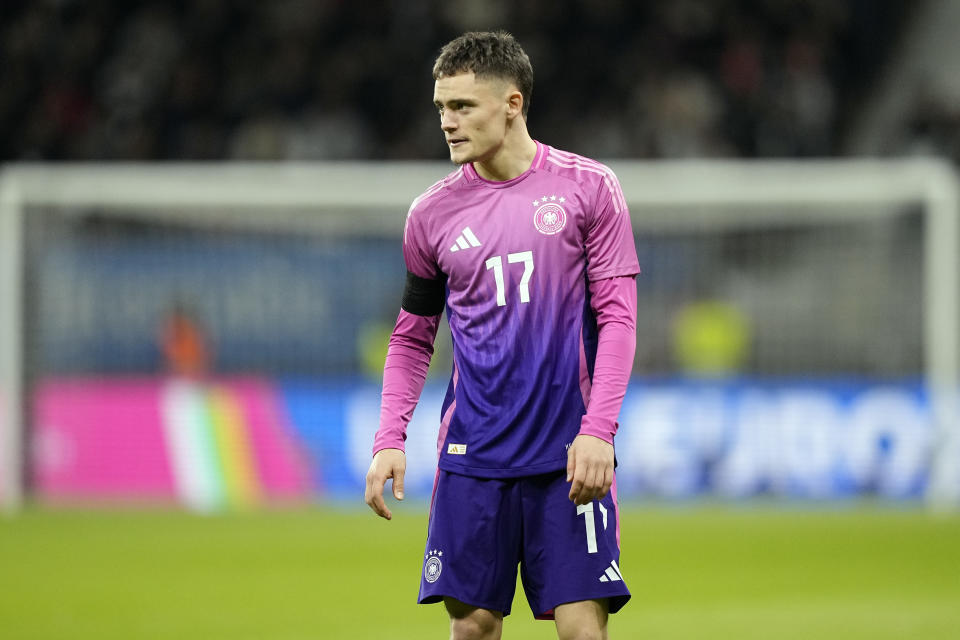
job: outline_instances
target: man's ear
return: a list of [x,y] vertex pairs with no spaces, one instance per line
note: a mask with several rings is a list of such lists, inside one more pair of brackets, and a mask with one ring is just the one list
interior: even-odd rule
[[513,89],[507,96],[507,100],[508,110],[507,114],[509,119],[513,119],[519,116],[522,116],[523,106],[523,98],[522,93],[518,90]]

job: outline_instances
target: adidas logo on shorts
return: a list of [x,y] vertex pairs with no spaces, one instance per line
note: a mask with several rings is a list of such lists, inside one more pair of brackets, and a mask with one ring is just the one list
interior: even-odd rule
[[616,561],[614,559],[606,570],[604,574],[600,576],[599,581],[602,582],[611,582],[622,581],[623,579]]

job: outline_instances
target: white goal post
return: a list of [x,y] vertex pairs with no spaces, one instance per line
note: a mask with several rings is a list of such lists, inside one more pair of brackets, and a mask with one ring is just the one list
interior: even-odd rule
[[[94,206],[106,216],[112,211],[168,220],[202,209],[205,214],[193,224],[215,221],[267,229],[283,217],[284,229],[299,224],[328,233],[351,232],[399,236],[410,200],[451,169],[446,163],[402,162],[398,163],[146,164],[6,165],[0,174],[0,499],[6,512],[15,512],[22,503],[25,399],[23,338],[24,332],[25,217],[30,207],[56,207],[69,210]],[[777,225],[776,210],[783,210],[783,222],[793,224],[830,214],[830,205],[851,206],[852,215],[888,215],[893,207],[917,204],[924,214],[923,314],[924,378],[930,392],[936,430],[935,459],[928,490],[929,504],[942,509],[960,506],[960,430],[958,394],[960,383],[960,194],[953,166],[934,159],[888,160],[760,161],[610,161],[619,178],[637,230],[656,227],[705,228],[734,224]],[[699,205],[716,207],[709,212],[680,217],[667,210],[680,206],[696,211]],[[799,220],[796,208],[811,206]]]

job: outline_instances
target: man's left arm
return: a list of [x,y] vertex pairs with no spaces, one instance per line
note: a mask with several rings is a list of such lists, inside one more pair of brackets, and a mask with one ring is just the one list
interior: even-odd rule
[[580,431],[568,451],[567,481],[571,483],[569,498],[576,504],[586,504],[607,494],[613,482],[614,464],[613,439],[618,427],[617,419],[631,374],[636,345],[636,324],[637,294],[634,276],[625,276],[590,281],[591,305],[596,316],[599,335],[591,390],[586,413],[582,418]]

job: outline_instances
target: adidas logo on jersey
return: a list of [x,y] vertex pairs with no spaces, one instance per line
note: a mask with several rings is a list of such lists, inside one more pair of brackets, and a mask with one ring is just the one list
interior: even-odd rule
[[602,582],[611,582],[622,581],[623,579],[616,561],[614,559],[606,570],[604,574],[600,576],[599,581]]
[[455,252],[462,249],[474,248],[482,246],[480,242],[469,227],[465,227],[461,233],[456,239],[456,243],[450,247],[450,251]]

